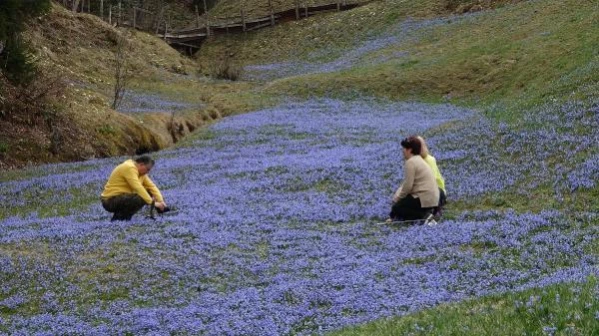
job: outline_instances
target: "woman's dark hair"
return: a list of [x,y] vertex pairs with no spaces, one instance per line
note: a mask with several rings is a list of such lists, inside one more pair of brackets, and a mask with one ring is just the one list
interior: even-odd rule
[[401,141],[401,145],[402,147],[407,149],[411,149],[411,153],[414,155],[420,155],[422,146],[420,140],[415,136],[411,136]]
[[150,156],[144,155],[136,158],[135,157],[135,162],[146,165],[147,166],[154,166],[154,161]]

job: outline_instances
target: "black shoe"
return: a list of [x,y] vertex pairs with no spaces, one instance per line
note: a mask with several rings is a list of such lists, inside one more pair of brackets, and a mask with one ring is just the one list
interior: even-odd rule
[[172,210],[168,207],[164,207],[164,208],[162,211],[160,208],[156,208],[156,211],[160,214],[165,213],[170,211]]

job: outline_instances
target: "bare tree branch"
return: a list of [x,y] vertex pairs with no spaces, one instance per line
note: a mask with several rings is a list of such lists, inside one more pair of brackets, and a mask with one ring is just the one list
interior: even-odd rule
[[119,107],[121,103],[125,93],[129,76],[128,66],[127,59],[127,51],[128,45],[125,36],[119,35],[116,40],[115,61],[115,73],[114,98],[113,102],[112,107],[115,111]]

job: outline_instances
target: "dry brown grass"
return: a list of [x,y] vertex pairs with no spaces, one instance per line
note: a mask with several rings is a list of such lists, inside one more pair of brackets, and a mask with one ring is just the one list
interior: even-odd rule
[[[324,13],[296,21],[287,22],[245,34],[232,34],[211,39],[204,43],[196,57],[201,64],[208,64],[226,50],[234,56],[232,61],[243,65],[266,63],[306,58],[315,52],[326,50],[333,56],[355,46],[357,40],[367,35],[383,31],[389,26],[408,18],[414,19],[434,17],[500,7],[508,4],[520,2],[525,0],[422,0],[418,1],[400,0],[371,1],[363,6],[348,11]],[[243,2],[235,0],[223,0],[209,13],[214,17],[223,17],[239,15],[241,4],[245,3],[248,15],[257,16],[268,15],[267,0],[247,0]],[[295,0],[273,0],[273,6],[278,10],[294,8]],[[318,0],[310,3],[333,3],[333,0]],[[305,1],[299,1],[303,5]]]
[[[45,102],[45,107],[38,115],[51,115],[53,123],[51,128],[43,117],[2,119],[0,127],[4,130],[0,136],[0,163],[1,167],[20,166],[30,163],[81,160],[86,158],[130,154],[141,151],[165,148],[191,131],[211,121],[208,113],[200,108],[177,114],[175,119],[169,113],[129,114],[118,113],[110,108],[114,79],[114,51],[118,36],[126,39],[132,50],[127,60],[133,75],[128,89],[145,93],[161,95],[173,100],[198,106],[202,103],[208,105],[211,95],[239,91],[237,86],[214,85],[194,75],[199,71],[196,62],[182,55],[155,36],[139,31],[118,29],[102,21],[93,15],[72,13],[59,6],[53,6],[50,13],[33,21],[25,35],[35,51],[38,65],[42,72],[53,74],[64,89]],[[16,98],[3,93],[1,99],[5,101]],[[16,115],[27,115],[21,107]]]

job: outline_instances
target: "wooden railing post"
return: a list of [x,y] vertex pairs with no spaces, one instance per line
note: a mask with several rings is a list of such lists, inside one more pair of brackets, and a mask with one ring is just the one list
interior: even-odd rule
[[340,0],[337,0],[337,11],[340,11],[341,9],[341,4]]
[[164,41],[167,41],[167,38],[166,38],[168,30],[168,21],[167,19],[163,20],[165,21],[164,39]]
[[300,18],[300,5],[299,0],[295,0],[295,12],[296,20],[299,20]]
[[122,3],[123,2],[119,1],[118,6],[118,11],[117,26],[120,26],[122,23]]
[[163,19],[164,13],[164,7],[163,5],[160,9],[160,11],[157,18],[155,22],[155,30],[156,28],[155,34],[158,35],[159,31],[160,24]]
[[197,5],[195,5],[196,24],[196,27],[199,28],[200,26],[200,22],[199,9]]
[[273,12],[272,0],[268,0],[269,11],[270,11],[271,26],[273,26],[275,25],[274,10]]
[[305,16],[307,18],[309,14],[308,13],[308,4],[307,0],[304,0]]
[[244,5],[245,7],[245,2],[243,2],[242,5],[242,7],[240,11],[242,23],[242,26],[243,32],[246,32],[246,27],[245,14]]
[[111,26],[112,24],[112,5],[110,5],[109,8],[108,21]]
[[203,0],[204,12],[205,17],[206,15],[206,34],[208,38],[211,34],[210,30],[209,17],[207,6],[207,4],[206,0]]
[[100,0],[100,16],[103,21],[104,21],[104,0]]

